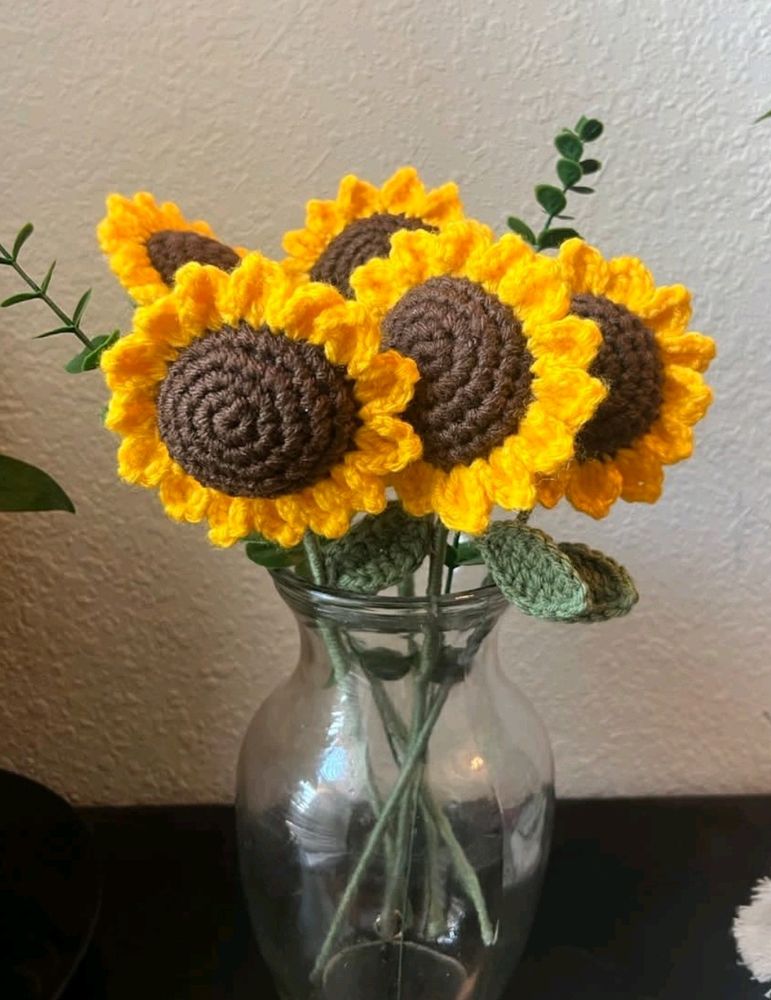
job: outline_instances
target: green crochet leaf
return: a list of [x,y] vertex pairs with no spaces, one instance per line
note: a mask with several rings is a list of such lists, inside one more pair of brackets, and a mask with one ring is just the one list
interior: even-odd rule
[[639,600],[639,595],[631,577],[625,568],[605,554],[580,543],[560,543],[559,548],[568,557],[588,588],[590,601],[587,611],[575,620],[590,622],[605,620],[626,615]]
[[557,621],[573,621],[581,619],[588,612],[590,599],[588,588],[568,555],[544,532],[513,521],[493,523],[485,535],[479,538],[478,544],[486,565],[494,581],[506,598],[527,614],[543,619]]
[[431,529],[429,520],[415,518],[406,513],[398,503],[391,503],[382,514],[366,516],[338,540],[325,544],[323,550],[328,582],[338,588],[362,594],[374,594],[398,583],[417,570],[428,553],[431,542]]

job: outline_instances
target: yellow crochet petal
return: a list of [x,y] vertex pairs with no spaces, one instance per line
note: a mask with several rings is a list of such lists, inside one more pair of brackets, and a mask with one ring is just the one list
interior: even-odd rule
[[603,339],[596,322],[573,315],[568,315],[561,319],[538,326],[530,335],[528,342],[528,349],[535,359],[547,355],[559,358],[564,366],[589,368]]
[[573,294],[581,294],[586,293],[601,296],[605,294],[610,275],[608,264],[598,250],[579,239],[573,238],[563,243],[560,248],[557,260],[564,275],[569,284]]
[[569,311],[570,301],[568,286],[560,280],[561,274],[556,260],[540,255],[535,255],[528,263],[512,269],[499,281],[497,293],[501,300],[511,306],[518,317],[522,320],[527,333],[529,325],[552,322],[564,318]]
[[550,414],[558,417],[575,434],[583,424],[589,420],[607,394],[607,388],[583,369],[563,367],[550,358],[542,356],[535,361],[530,370],[537,376],[533,381],[532,389],[542,407]]
[[458,186],[454,182],[449,182],[425,194],[425,200],[420,212],[420,217],[425,221],[440,228],[450,222],[459,220],[464,217],[464,210],[459,194]]
[[541,476],[537,477],[536,484],[538,499],[541,504],[549,509],[557,505],[564,496],[569,476],[569,472],[567,468],[563,468],[557,472],[548,476]]
[[360,179],[354,175],[348,175],[340,181],[336,203],[345,222],[364,217],[378,211],[382,203],[382,198],[378,189],[370,183]]
[[466,532],[472,534],[481,534],[488,526],[493,504],[491,497],[485,488],[482,467],[475,462],[470,466],[457,465],[448,473],[444,473],[436,477],[432,494],[433,507],[445,526],[453,530]]
[[285,331],[290,338],[318,342],[315,337],[316,325],[326,311],[344,305],[345,301],[339,292],[331,285],[313,282],[299,286],[284,302],[277,300],[269,302],[265,320],[272,329]]
[[356,431],[355,440],[360,454],[354,454],[351,459],[357,468],[364,469],[373,474],[384,475],[392,471],[399,471],[421,457],[422,445],[419,437],[408,423],[391,416],[378,415],[368,419],[367,423]]
[[380,332],[375,320],[359,303],[341,302],[332,305],[315,318],[310,341],[324,346],[327,358],[334,364],[345,365],[349,374],[357,378],[365,372],[376,355],[380,345]]
[[118,454],[118,468],[120,477],[129,483],[152,487],[157,486],[165,474],[171,467],[172,461],[165,446],[159,439],[156,433],[151,434],[139,434],[125,439],[120,446]]
[[645,301],[640,303],[635,311],[650,329],[657,333],[681,334],[686,331],[692,315],[692,300],[690,291],[682,284],[658,287]]
[[576,463],[572,468],[572,473],[566,487],[566,494],[571,503],[579,510],[597,519],[605,517],[621,494],[622,484],[622,475],[615,464],[592,459],[582,464]]
[[608,262],[608,281],[604,294],[610,300],[623,305],[637,315],[651,300],[655,287],[652,275],[642,261],[634,257],[618,257]]
[[524,460],[528,468],[541,473],[552,473],[572,457],[574,448],[574,434],[559,417],[553,415],[544,407],[530,409],[520,424],[518,439],[518,454],[522,455],[524,449]]
[[381,196],[383,208],[390,213],[397,214],[401,213],[418,218],[425,202],[425,188],[415,168],[407,166],[399,169],[384,183],[381,189]]
[[394,473],[391,480],[407,512],[419,517],[432,513],[432,496],[435,480],[442,474],[427,462],[420,460],[407,467],[403,472]]
[[356,398],[363,404],[360,411],[360,416],[365,419],[370,416],[401,413],[405,410],[412,398],[415,385],[419,378],[419,372],[415,362],[391,350],[375,356],[357,378],[356,387]]
[[664,404],[664,412],[690,425],[694,424],[703,418],[713,399],[712,389],[704,382],[702,375],[689,368],[678,365],[670,365],[666,367],[662,389]]
[[198,483],[174,462],[159,485],[159,495],[168,516],[175,520],[196,523],[206,517],[210,501],[210,490]]
[[207,330],[215,330],[221,327],[224,321],[218,305],[218,299],[227,297],[225,290],[231,279],[227,273],[213,266],[188,263],[175,274],[175,290],[179,291],[176,299],[178,316],[182,335],[188,343]]
[[465,273],[469,279],[478,282],[488,291],[494,294],[497,292],[499,283],[504,275],[521,266],[529,266],[535,258],[535,251],[519,237],[514,234],[507,234],[491,245],[487,242],[477,248],[468,261]]
[[657,341],[662,358],[666,365],[684,366],[698,372],[705,372],[716,355],[716,344],[711,338],[696,332],[690,332],[682,334],[672,334],[665,332],[657,335]]
[[644,439],[644,444],[649,451],[658,456],[663,464],[673,464],[688,458],[692,455],[694,434],[691,426],[671,418],[661,417],[654,425]]
[[[513,442],[508,442],[493,451],[489,456],[491,493],[493,501],[506,510],[530,510],[535,503],[536,495],[532,469],[521,460],[519,449],[513,446]],[[573,453],[571,447],[568,454]]]
[[234,326],[242,319],[255,328],[259,328],[264,322],[269,299],[279,294],[286,295],[286,287],[290,280],[289,276],[281,266],[258,253],[253,253],[246,256],[241,263],[232,273],[229,280],[219,286],[218,306],[224,322]]
[[664,475],[660,458],[641,444],[633,449],[623,449],[615,456],[614,464],[623,480],[621,498],[628,502],[641,502],[654,503],[659,499],[662,491]]

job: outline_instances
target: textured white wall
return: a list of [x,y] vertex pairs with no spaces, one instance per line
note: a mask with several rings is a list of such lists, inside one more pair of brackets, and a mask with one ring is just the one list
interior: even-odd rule
[[[340,176],[352,169],[379,182],[401,163],[414,162],[431,182],[458,179],[469,211],[499,227],[510,210],[532,212],[531,185],[550,176],[554,130],[590,111],[609,126],[596,152],[607,163],[595,196],[578,205],[580,229],[608,253],[639,252],[662,282],[681,280],[696,289],[696,325],[720,339],[720,359],[711,377],[718,401],[700,430],[697,458],[670,473],[664,501],[652,508],[620,506],[600,525],[567,510],[539,519],[562,537],[595,542],[627,563],[644,596],[632,618],[593,628],[540,625],[511,612],[505,644],[510,667],[549,723],[564,794],[771,790],[771,665],[768,616],[771,562],[770,382],[771,125],[751,127],[750,121],[771,102],[771,42],[767,0],[594,0],[490,0],[476,5],[455,0],[256,0],[185,1],[81,0],[76,4],[0,1],[0,241],[30,218],[39,226],[27,256],[37,273],[58,256],[56,291],[70,301],[90,282],[95,288],[88,320],[94,332],[129,323],[130,307],[100,258],[93,234],[106,191],[148,189],[211,221],[222,237],[277,254],[281,232],[301,223],[305,198],[332,195]],[[6,517],[0,520],[0,764],[28,772],[82,802],[219,800],[230,797],[235,753],[250,714],[295,657],[295,629],[270,586],[238,553],[211,550],[200,531],[166,523],[153,494],[120,485],[114,475],[114,438],[100,429],[101,377],[69,377],[60,370],[75,344],[29,339],[48,318],[33,306],[1,313],[0,448],[44,465],[68,486],[79,514]],[[0,271],[0,294],[18,290],[10,274]]]

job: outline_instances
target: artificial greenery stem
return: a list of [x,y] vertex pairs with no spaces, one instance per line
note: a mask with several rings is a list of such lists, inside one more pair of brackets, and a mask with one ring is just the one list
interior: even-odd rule
[[47,293],[24,269],[17,259],[0,243],[0,252],[1,256],[0,263],[11,266],[22,279],[35,293],[35,297],[45,303],[49,308],[81,342],[87,349],[94,349],[96,346],[80,328],[79,323],[65,313]]

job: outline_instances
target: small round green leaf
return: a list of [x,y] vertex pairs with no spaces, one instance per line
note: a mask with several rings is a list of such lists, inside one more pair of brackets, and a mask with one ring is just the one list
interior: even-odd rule
[[591,142],[596,140],[602,135],[604,128],[602,122],[596,119],[588,119],[582,123],[579,133],[580,138],[585,142]]
[[580,238],[580,234],[574,229],[570,228],[557,228],[543,231],[538,238],[538,249],[551,249],[558,248],[562,243],[571,238],[578,237]]
[[93,339],[90,346],[85,348],[65,365],[65,370],[72,374],[76,374],[96,369],[100,363],[101,355],[119,339],[120,331],[114,331],[113,333],[99,336]]
[[494,581],[506,598],[526,614],[547,620],[562,621],[574,621],[586,614],[589,604],[588,588],[567,555],[557,545],[551,537],[541,531],[513,521],[494,522],[478,542],[486,565]]
[[574,133],[567,131],[563,131],[555,140],[555,145],[560,154],[567,159],[575,161],[580,161],[583,151],[583,145],[580,139]]
[[581,165],[573,160],[563,158],[557,161],[556,171],[564,187],[569,188],[581,180],[583,173]]
[[532,245],[535,244],[536,238],[532,229],[521,219],[512,216],[508,218],[507,223],[510,229]]
[[608,556],[583,544],[577,543],[560,543],[559,547],[568,557],[588,588],[590,601],[587,611],[576,620],[588,622],[602,621],[626,615],[639,600],[639,596],[633,580],[626,569]]
[[581,161],[580,165],[584,175],[587,175],[595,173],[601,169],[601,161],[589,158]]
[[535,189],[536,199],[543,209],[549,214],[554,215],[562,211],[567,206],[566,198],[563,192],[558,188],[552,185],[538,185]]

